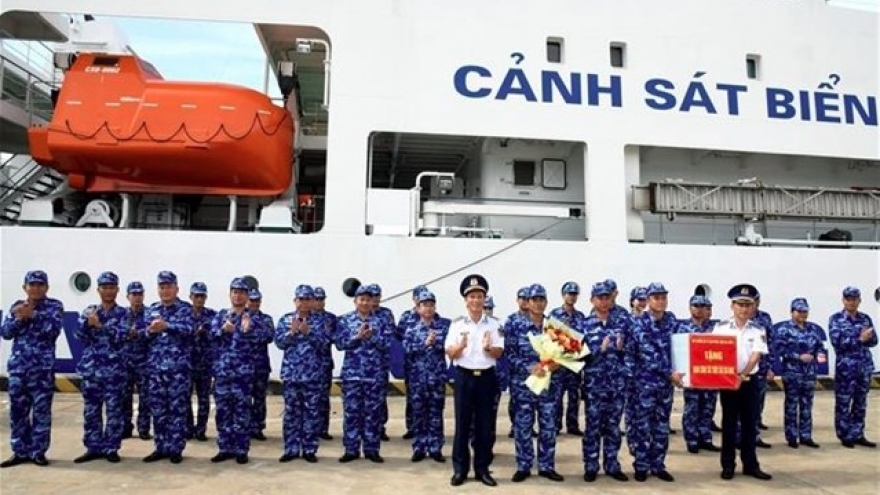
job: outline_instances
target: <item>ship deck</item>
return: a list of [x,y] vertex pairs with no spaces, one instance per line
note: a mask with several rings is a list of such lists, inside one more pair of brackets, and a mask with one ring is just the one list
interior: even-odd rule
[[[451,464],[440,465],[429,459],[415,465],[410,461],[410,441],[402,441],[404,397],[389,397],[391,441],[381,445],[386,464],[378,465],[362,459],[342,466],[336,460],[341,454],[341,398],[333,396],[331,433],[336,439],[322,444],[317,465],[298,460],[280,465],[282,397],[269,397],[269,440],[252,446],[250,465],[240,466],[231,461],[217,465],[208,461],[216,452],[214,425],[209,425],[209,442],[189,442],[183,463],[175,466],[165,461],[147,465],[139,460],[152,450],[152,443],[136,439],[125,440],[121,454],[124,462],[114,465],[102,460],[75,466],[71,460],[82,453],[82,400],[78,394],[56,394],[49,468],[26,465],[0,471],[0,494],[11,495],[123,493],[127,495],[191,493],[220,494],[330,493],[366,495],[384,493],[432,494],[443,493],[488,493],[483,486],[473,480],[458,488],[449,487]],[[762,482],[739,475],[732,482],[719,479],[718,455],[713,453],[687,454],[679,426],[683,401],[680,393],[676,395],[672,425],[680,431],[672,437],[667,465],[677,482],[668,484],[652,477],[645,483],[621,483],[602,476],[593,484],[583,482],[579,438],[563,434],[557,449],[557,470],[566,477],[565,483],[555,483],[534,476],[522,484],[509,482],[514,470],[513,441],[505,436],[509,425],[505,414],[499,415],[499,437],[493,471],[505,495],[550,490],[556,493],[623,493],[636,489],[645,494],[660,493],[724,495],[758,490],[781,494],[876,495],[880,490],[880,449],[845,449],[835,440],[833,426],[833,392],[821,391],[816,394],[814,438],[823,448],[792,450],[785,445],[782,429],[782,393],[768,392],[765,420],[771,428],[762,436],[774,446],[769,450],[758,450],[763,469],[775,475],[771,482]],[[10,456],[8,395],[0,394],[0,455],[4,459]],[[880,441],[880,403],[869,395],[868,437]],[[452,428],[452,397],[447,401],[447,444],[443,451],[449,458]],[[631,457],[623,451],[621,458],[625,472],[632,475]]]

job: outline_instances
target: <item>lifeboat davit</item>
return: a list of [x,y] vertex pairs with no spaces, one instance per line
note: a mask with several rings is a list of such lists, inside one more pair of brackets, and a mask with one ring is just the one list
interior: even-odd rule
[[66,174],[71,188],[91,192],[118,192],[269,196],[280,194],[289,188],[292,178],[294,127],[289,111],[275,105],[266,95],[244,87],[222,84],[165,81],[151,66],[133,55],[80,54],[66,75],[49,126],[31,128],[28,133],[31,156],[39,163]]

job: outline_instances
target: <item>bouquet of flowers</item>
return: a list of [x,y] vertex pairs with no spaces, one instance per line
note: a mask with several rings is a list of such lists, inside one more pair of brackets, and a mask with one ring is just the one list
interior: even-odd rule
[[533,373],[525,381],[526,386],[537,396],[550,387],[552,373],[549,369],[549,363],[556,363],[574,372],[579,372],[584,366],[583,358],[590,354],[589,348],[582,344],[583,336],[555,318],[549,318],[544,321],[543,334],[529,336],[530,343],[540,359],[539,366],[543,373],[538,374]]

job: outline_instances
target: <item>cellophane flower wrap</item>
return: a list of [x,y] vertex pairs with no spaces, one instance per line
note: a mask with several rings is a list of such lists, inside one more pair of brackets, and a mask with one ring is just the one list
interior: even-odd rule
[[532,347],[539,356],[540,364],[545,372],[542,378],[532,373],[525,381],[526,386],[535,394],[539,395],[550,387],[552,373],[547,366],[551,363],[556,363],[576,373],[581,371],[584,366],[583,358],[590,354],[589,348],[582,343],[584,336],[553,317],[544,321],[542,334],[528,336]]

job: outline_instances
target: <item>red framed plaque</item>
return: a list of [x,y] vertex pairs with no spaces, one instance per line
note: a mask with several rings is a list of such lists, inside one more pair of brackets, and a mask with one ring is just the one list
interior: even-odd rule
[[689,387],[697,389],[737,389],[737,343],[736,336],[708,334],[689,334]]

